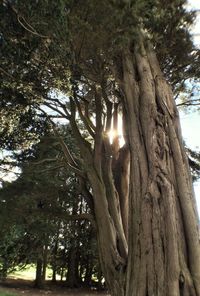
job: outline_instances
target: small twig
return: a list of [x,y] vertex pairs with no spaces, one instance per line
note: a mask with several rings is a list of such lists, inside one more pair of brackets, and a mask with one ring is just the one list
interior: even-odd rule
[[58,113],[64,118],[68,119],[68,118],[67,114],[65,114],[57,108],[46,102],[43,104],[48,107],[50,109]]
[[184,106],[196,106],[200,105],[200,99],[196,99],[198,100],[189,100],[189,101],[178,104],[177,103],[177,107]]
[[17,18],[17,20],[22,27],[27,31],[30,32],[30,33],[42,38],[49,38],[49,37],[38,33],[26,20],[23,16],[21,16],[15,7],[8,1],[6,1],[4,0],[3,3],[9,6],[14,13],[16,14]]
[[21,173],[15,172],[10,169],[5,168],[1,167],[0,166],[0,171],[3,170],[3,171],[8,173],[12,173],[16,175],[21,175]]
[[42,164],[46,162],[54,162],[58,160],[57,158],[46,158],[39,161],[33,162],[31,162],[35,165]]
[[46,114],[44,110],[43,110],[39,107],[37,108],[46,116],[50,123],[54,132],[54,133],[57,137],[59,141],[59,143],[61,147],[64,154],[64,158],[66,162],[67,165],[77,174],[82,177],[84,177],[85,176],[83,172],[78,168],[78,164],[76,163],[67,146],[62,138],[58,132],[55,124],[51,119],[48,114]]
[[64,167],[64,165],[57,165],[59,166],[49,167],[49,168],[37,171],[39,173],[45,173],[51,171],[60,169]]
[[1,71],[8,76],[13,79],[14,77],[3,69],[4,68],[0,67],[0,71]]

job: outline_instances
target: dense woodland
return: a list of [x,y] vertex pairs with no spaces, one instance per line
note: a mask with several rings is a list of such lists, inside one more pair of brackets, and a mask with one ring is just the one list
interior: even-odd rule
[[[1,82],[0,99],[0,145],[2,153],[1,161],[0,220],[0,266],[1,278],[5,279],[10,272],[32,263],[36,264],[36,287],[43,287],[47,265],[52,269],[52,282],[58,274],[68,287],[90,286],[103,287],[104,278],[106,287],[113,296],[200,296],[200,262],[199,221],[191,182],[200,176],[200,154],[185,147],[180,128],[178,108],[191,111],[199,106],[198,92],[200,75],[200,50],[194,46],[190,30],[196,16],[195,11],[188,11],[186,0],[65,0],[51,1],[3,0],[0,4],[0,53],[1,57],[0,76]],[[16,181],[7,182],[5,176],[17,168]]]
[[[92,214],[84,195],[80,181],[72,171],[66,166],[62,167],[62,161],[59,160],[62,151],[58,147],[57,139],[52,134],[48,133],[41,139],[40,143],[35,146],[31,156],[28,161],[19,161],[20,167],[20,175],[13,183],[3,181],[3,186],[0,192],[1,208],[1,244],[0,248],[1,258],[1,278],[4,279],[11,273],[18,270],[23,270],[28,264],[36,264],[36,277],[34,285],[40,288],[45,287],[46,271],[47,267],[52,269],[52,282],[56,282],[56,276],[62,281],[64,286],[74,288],[83,286],[101,289],[103,276],[101,271],[96,244],[96,232]],[[76,148],[71,137],[69,128],[60,130],[68,139],[71,147],[76,151]]]

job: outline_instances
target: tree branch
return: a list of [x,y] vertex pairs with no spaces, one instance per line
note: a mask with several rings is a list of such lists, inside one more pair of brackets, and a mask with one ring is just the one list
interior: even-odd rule
[[199,106],[200,104],[200,99],[195,99],[197,100],[189,100],[187,101],[176,105],[177,107],[184,106]]
[[101,170],[102,146],[103,141],[102,140],[103,127],[102,122],[102,107],[101,96],[98,89],[95,92],[95,97],[96,115],[96,132],[95,137],[94,156],[94,160],[95,166],[99,175],[101,176]]
[[22,15],[20,15],[16,8],[12,5],[10,1],[4,0],[3,1],[3,3],[13,11],[16,16],[19,23],[24,29],[32,34],[42,38],[48,38],[50,37],[41,34],[36,31],[33,27],[33,26],[30,25]]
[[93,130],[92,129],[90,125],[90,119],[84,115],[81,109],[81,107],[80,103],[76,97],[74,98],[75,100],[76,106],[77,106],[80,117],[82,120],[86,128],[90,135],[94,138],[95,135]]
[[46,102],[44,102],[44,105],[51,109],[52,110],[58,113],[62,116],[67,119],[69,119],[68,115],[66,114],[65,114],[57,108]]

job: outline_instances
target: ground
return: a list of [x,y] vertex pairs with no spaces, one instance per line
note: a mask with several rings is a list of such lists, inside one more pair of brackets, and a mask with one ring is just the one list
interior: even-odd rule
[[68,289],[64,287],[61,287],[57,285],[50,285],[48,282],[44,290],[35,289],[33,286],[33,282],[29,280],[15,279],[9,278],[4,282],[0,282],[0,296],[32,296],[75,296],[73,295],[82,296],[93,296],[97,295],[102,296],[109,296],[105,291],[103,292],[99,292],[86,289]]

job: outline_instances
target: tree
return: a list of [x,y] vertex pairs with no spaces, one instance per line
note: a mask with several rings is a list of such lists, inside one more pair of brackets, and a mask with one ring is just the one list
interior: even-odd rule
[[16,225],[10,225],[9,230],[8,228],[6,232],[7,233],[1,234],[0,255],[0,278],[1,280],[5,280],[8,274],[9,273],[13,272],[16,268],[17,265],[19,269],[23,267],[26,263],[26,257],[25,259],[24,254],[23,245],[21,239],[24,230],[22,226]]
[[[81,155],[78,160],[70,153],[64,141],[60,141],[66,161],[85,183],[89,181],[92,191],[87,192],[93,201],[99,251],[101,264],[108,288],[113,296],[129,295],[200,295],[200,261],[198,221],[188,163],[183,144],[178,115],[170,82],[175,92],[184,89],[185,78],[199,78],[199,69],[194,62],[199,60],[199,51],[193,47],[187,27],[192,23],[193,15],[185,11],[185,0],[163,1],[105,1],[60,1],[58,6],[51,1],[43,3],[38,2],[28,5],[23,1],[15,3],[4,1],[5,18],[2,22],[5,29],[5,19],[8,19],[10,27],[4,30],[7,52],[5,56],[10,59],[11,46],[14,42],[21,52],[15,52],[11,71],[14,78],[20,70],[20,91],[31,106],[37,107],[41,103],[39,110],[45,114],[44,105],[54,112],[46,117],[54,124],[52,120],[55,116],[64,118],[69,121]],[[117,114],[122,112],[125,144],[120,149],[118,136],[115,137],[112,145],[107,134],[117,122]],[[55,12],[51,26],[46,26],[51,11]],[[7,76],[6,89],[11,93],[13,86]],[[165,36],[171,42],[167,48],[164,41]],[[13,17],[16,28],[13,33],[10,29],[13,23]],[[80,120],[87,132],[80,128]],[[37,95],[43,98],[38,103]],[[4,68],[7,62],[4,58],[3,62]],[[23,38],[23,45],[18,41]],[[33,80],[33,87],[28,87]],[[121,157],[124,152],[127,157]]]
[[[91,285],[91,279],[93,274],[92,270],[95,264],[94,255],[96,252],[95,244],[91,245],[91,240],[95,237],[91,221],[86,218],[90,216],[90,210],[83,197],[80,186],[76,176],[67,169],[63,169],[62,155],[58,143],[58,138],[49,133],[42,138],[41,142],[33,146],[28,152],[15,155],[15,166],[17,163],[21,171],[20,175],[16,180],[11,183],[4,183],[0,191],[1,213],[1,219],[0,223],[1,227],[0,262],[1,267],[0,272],[2,278],[6,278],[7,274],[19,268],[24,268],[28,264],[36,264],[36,276],[34,286],[38,288],[43,288],[45,284],[45,278],[47,264],[51,264],[53,271],[53,279],[56,280],[56,275],[61,269],[67,273],[67,285],[73,288],[81,285],[85,275],[87,268],[85,268],[86,263],[81,259],[86,256],[90,263],[90,278],[87,274],[87,286]],[[74,148],[74,153],[76,153],[76,149],[70,135],[70,127],[60,127],[59,129],[62,134],[66,133],[70,146]]]

